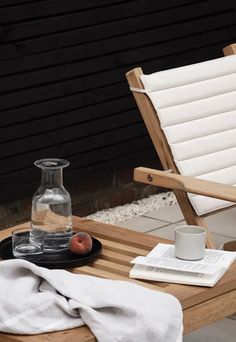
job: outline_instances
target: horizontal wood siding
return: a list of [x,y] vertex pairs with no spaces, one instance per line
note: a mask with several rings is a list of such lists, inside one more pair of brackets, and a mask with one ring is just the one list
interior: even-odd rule
[[45,157],[61,157],[69,159],[72,165],[66,172],[66,182],[72,184],[76,181],[86,181],[86,175],[96,173],[97,170],[126,168],[147,164],[157,158],[143,123],[128,88],[124,74],[130,69],[140,65],[147,73],[201,61],[222,56],[221,48],[236,40],[236,1],[196,0],[90,0],[86,1],[70,0],[43,0],[39,1],[21,0],[0,0],[0,7],[0,199],[1,203],[25,196],[31,195],[39,178],[39,174],[33,165],[34,160]]

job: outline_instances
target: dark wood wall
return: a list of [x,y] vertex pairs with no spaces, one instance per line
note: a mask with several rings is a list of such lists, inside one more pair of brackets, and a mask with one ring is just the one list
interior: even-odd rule
[[0,203],[31,194],[40,175],[33,165],[35,159],[47,157],[65,157],[72,163],[67,172],[67,182],[89,182],[89,177],[96,177],[96,173],[104,169],[132,168],[137,165],[145,165],[156,158],[153,148],[128,88],[124,75],[129,69],[141,65],[146,73],[222,56],[221,48],[230,43],[236,41],[236,1],[220,0],[90,0],[40,0],[0,0]]

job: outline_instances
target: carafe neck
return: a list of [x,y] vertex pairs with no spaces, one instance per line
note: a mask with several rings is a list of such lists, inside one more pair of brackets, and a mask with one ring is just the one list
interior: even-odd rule
[[63,180],[62,169],[42,169],[41,180],[41,185],[48,187],[59,187],[63,186]]

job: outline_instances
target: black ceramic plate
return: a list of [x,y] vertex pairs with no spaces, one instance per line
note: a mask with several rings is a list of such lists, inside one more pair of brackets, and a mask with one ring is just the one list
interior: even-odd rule
[[[85,255],[77,255],[67,250],[53,254],[44,254],[38,258],[34,260],[29,260],[39,266],[40,266],[52,269],[60,269],[76,267],[85,265],[95,260],[101,253],[102,245],[100,241],[92,237],[93,243],[91,252]],[[1,258],[5,260],[10,259],[14,259],[15,258],[12,253],[12,238],[8,237],[0,242],[0,254]]]

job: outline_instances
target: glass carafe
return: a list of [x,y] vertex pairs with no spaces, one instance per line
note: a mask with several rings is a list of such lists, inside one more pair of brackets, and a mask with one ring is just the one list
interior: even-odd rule
[[41,169],[41,184],[34,194],[32,201],[31,226],[31,237],[33,238],[35,232],[42,229],[44,232],[44,253],[53,253],[62,251],[68,248],[69,241],[72,235],[72,219],[71,200],[70,195],[63,185],[63,175],[62,173],[63,169],[69,165],[69,161],[62,159],[55,159],[52,158],[46,159],[37,160],[34,164]]

